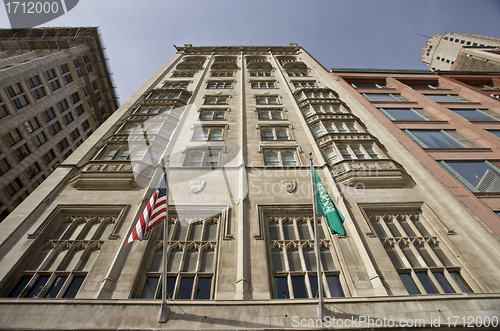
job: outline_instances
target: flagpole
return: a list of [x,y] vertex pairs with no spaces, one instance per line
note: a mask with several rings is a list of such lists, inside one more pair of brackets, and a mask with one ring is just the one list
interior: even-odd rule
[[312,189],[313,211],[313,218],[314,226],[315,242],[316,262],[317,270],[318,292],[318,305],[317,310],[319,319],[323,320],[323,309],[324,305],[323,300],[322,277],[320,259],[319,243],[317,214],[316,195],[316,185],[314,175],[314,168],[313,163],[312,152],[310,152],[310,165],[311,179]]
[[167,153],[166,158],[166,167],[163,157],[161,160],[163,172],[165,176],[166,192],[166,202],[165,219],[163,223],[163,254],[162,287],[162,301],[161,306],[158,317],[158,323],[166,323],[169,317],[170,309],[167,304],[167,258],[168,260],[167,251],[167,247],[168,245],[167,238],[169,238],[167,231],[168,231],[168,225],[169,189],[168,174],[169,160],[169,156]]

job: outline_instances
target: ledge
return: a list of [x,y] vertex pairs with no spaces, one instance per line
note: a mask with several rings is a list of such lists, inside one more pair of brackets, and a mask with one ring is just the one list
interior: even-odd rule
[[136,183],[133,172],[133,168],[130,162],[110,161],[91,161],[82,167],[82,170],[70,180],[69,184],[73,187],[80,190],[126,190],[139,187]]
[[396,188],[404,187],[414,182],[411,177],[404,169],[403,166],[393,160],[387,159],[371,160],[346,160],[332,166],[331,167],[333,175],[338,182],[345,185],[352,186],[360,185],[365,188],[387,188],[391,187]]

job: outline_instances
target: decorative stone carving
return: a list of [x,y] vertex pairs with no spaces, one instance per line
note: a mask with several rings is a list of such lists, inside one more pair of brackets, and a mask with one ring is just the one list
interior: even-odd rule
[[281,184],[285,191],[289,193],[294,193],[297,187],[297,181],[295,180],[281,180]]
[[195,194],[199,193],[200,192],[204,189],[206,185],[206,181],[202,180],[196,180],[194,181],[190,181],[189,184],[189,190]]

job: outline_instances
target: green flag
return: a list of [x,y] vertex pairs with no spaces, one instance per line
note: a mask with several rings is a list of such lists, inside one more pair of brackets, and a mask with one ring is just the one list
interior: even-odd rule
[[327,223],[332,233],[337,233],[341,235],[346,235],[345,228],[344,230],[343,223],[344,219],[345,219],[335,206],[328,194],[318,175],[313,168],[314,174],[314,180],[316,188],[316,201],[318,214],[322,215],[327,219]]

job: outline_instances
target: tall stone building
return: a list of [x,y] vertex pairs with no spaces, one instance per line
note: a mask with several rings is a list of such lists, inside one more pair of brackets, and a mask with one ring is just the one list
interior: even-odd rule
[[[489,57],[496,57],[500,43],[500,39],[472,34],[466,33],[446,33],[442,34],[436,34],[427,40],[420,59],[433,71],[440,70],[480,71],[497,71],[498,63],[486,63]],[[482,52],[477,52],[476,47]],[[455,64],[458,59],[460,59],[459,63]],[[473,59],[466,59],[471,57],[473,55]],[[469,63],[469,65],[465,65],[464,62]]]
[[[452,325],[473,316],[484,325],[497,325],[500,302],[500,242],[497,236],[400,142],[351,93],[343,80],[332,76],[300,46],[293,44],[285,47],[176,47],[178,53],[71,155],[0,226],[0,324],[3,328],[170,329],[241,329],[315,327],[397,327],[420,326],[431,329],[431,324]],[[318,275],[315,260],[309,152],[329,195],[345,218],[346,236],[330,234],[324,218],[318,222],[319,250],[326,320],[317,320]],[[168,157],[170,178],[168,242],[164,244],[160,226],[147,234],[145,240],[125,245],[157,182],[158,164]],[[159,324],[162,247],[167,244],[167,290],[171,312],[167,324]]]
[[103,121],[118,108],[118,104],[103,44],[97,28],[42,28],[38,29],[0,29],[0,126],[2,133],[0,139],[0,218],[3,219],[22,201],[64,160],[86,139],[90,136]]

